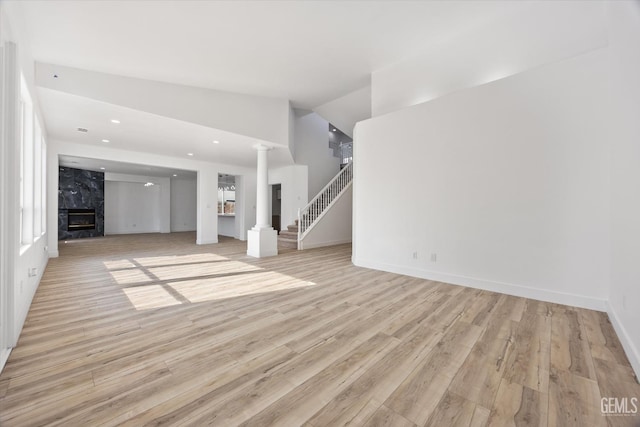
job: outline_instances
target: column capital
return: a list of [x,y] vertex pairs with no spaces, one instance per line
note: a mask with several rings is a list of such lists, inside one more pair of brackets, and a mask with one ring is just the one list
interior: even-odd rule
[[252,147],[258,151],[269,151],[273,149],[273,147],[271,147],[265,144],[260,143],[252,146]]

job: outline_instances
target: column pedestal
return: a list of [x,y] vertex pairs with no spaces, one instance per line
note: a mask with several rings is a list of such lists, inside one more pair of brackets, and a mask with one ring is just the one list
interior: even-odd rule
[[277,231],[272,228],[265,228],[261,229],[252,229],[248,230],[248,238],[247,255],[259,258],[263,257],[274,256],[278,254],[277,245]]

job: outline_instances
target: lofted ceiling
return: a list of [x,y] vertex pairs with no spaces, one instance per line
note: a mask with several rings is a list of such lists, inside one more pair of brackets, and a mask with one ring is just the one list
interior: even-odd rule
[[[310,109],[369,85],[372,72],[424,51],[429,46],[522,10],[528,2],[490,1],[253,1],[128,0],[124,1],[6,0],[27,39],[35,61],[116,75],[210,89],[290,100],[294,107]],[[72,142],[186,158],[193,152],[193,159],[249,167],[255,167],[255,139],[195,124],[40,87],[38,94],[49,138]],[[270,166],[277,167],[292,162],[291,155],[281,148],[270,152]],[[116,127],[109,121],[115,117],[122,122]],[[77,132],[78,127],[89,129],[86,133]]]
[[234,92],[288,99],[297,107],[312,108],[367,85],[372,71],[418,53],[430,44],[485,23],[519,7],[521,2],[493,1],[156,1],[148,0],[70,1],[18,1],[34,56],[37,61],[120,75]]

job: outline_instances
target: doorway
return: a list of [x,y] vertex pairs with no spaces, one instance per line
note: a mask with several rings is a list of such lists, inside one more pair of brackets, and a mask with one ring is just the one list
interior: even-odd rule
[[271,186],[271,218],[272,226],[279,234],[281,229],[281,184],[275,184]]
[[218,173],[218,207],[217,211],[218,215],[218,235],[227,237],[238,238],[236,230],[236,177],[230,174]]

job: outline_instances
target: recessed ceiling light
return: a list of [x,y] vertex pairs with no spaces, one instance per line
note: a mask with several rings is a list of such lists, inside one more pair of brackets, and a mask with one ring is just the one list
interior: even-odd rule
[[213,142],[214,144],[218,144],[221,142],[217,140],[214,140]]
[[187,153],[188,156],[192,156],[195,154],[193,153]]
[[111,122],[115,124],[119,124],[120,122],[120,120],[114,119],[112,119]]
[[111,141],[107,139],[102,139],[102,142],[104,143],[108,143]]
[[100,170],[105,170],[105,167],[100,167]]
[[338,129],[334,128],[333,128],[332,132],[333,130],[334,132]]
[[173,177],[177,177],[178,175],[177,174],[173,174]]

